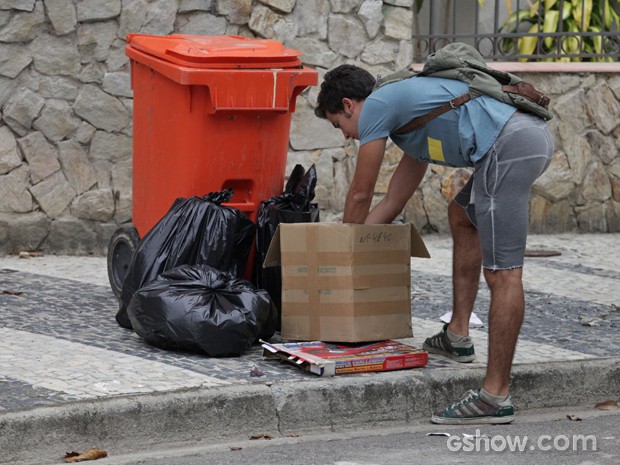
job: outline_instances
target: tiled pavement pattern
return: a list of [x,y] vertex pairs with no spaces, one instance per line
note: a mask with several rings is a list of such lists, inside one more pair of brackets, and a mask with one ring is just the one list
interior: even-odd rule
[[[0,258],[0,410],[14,410],[69,401],[135,393],[144,393],[202,386],[207,387],[246,383],[264,383],[282,380],[293,381],[315,377],[293,367],[262,359],[262,349],[257,345],[241,357],[211,358],[199,354],[165,351],[147,345],[135,334],[118,326],[114,319],[118,303],[107,285],[106,260],[99,257],[41,257],[22,259],[13,256]],[[524,272],[527,305],[526,318],[515,358],[516,364],[581,359],[618,355],[618,333],[620,322],[620,273],[617,266],[620,235],[597,235],[531,236],[529,248],[557,250],[562,255],[545,258],[528,258]],[[417,346],[441,327],[438,317],[450,309],[451,295],[450,286],[451,248],[449,239],[426,236],[433,259],[414,259],[412,278],[414,338],[406,341]],[[473,364],[462,365],[443,357],[431,356],[427,369],[453,368],[462,369],[484,365],[486,358],[486,329],[472,329],[478,359]],[[486,322],[489,295],[486,286],[482,285],[475,311]],[[255,364],[266,376],[253,377],[250,373]],[[384,376],[380,373],[352,376]]]

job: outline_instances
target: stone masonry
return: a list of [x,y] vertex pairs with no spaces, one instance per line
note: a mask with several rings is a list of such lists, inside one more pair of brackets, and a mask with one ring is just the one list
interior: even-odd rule
[[[407,67],[412,60],[412,0],[0,0],[0,254],[40,250],[47,253],[104,254],[112,232],[121,224],[131,222],[132,144],[132,94],[129,63],[124,51],[127,33],[220,35],[225,34],[274,39],[302,52],[304,64],[323,72],[342,63],[358,63],[377,76]],[[541,233],[568,232],[620,232],[620,76],[610,73],[577,74],[531,73],[524,77],[552,97],[552,108],[556,116],[550,123],[557,145],[552,166],[536,184],[531,201],[530,231]],[[313,115],[318,88],[306,90],[299,98],[291,129],[288,172],[295,163],[317,166],[319,184],[316,191],[323,221],[336,221],[341,217],[345,195],[355,166],[356,145],[344,142],[341,133]],[[463,169],[452,170],[433,166],[402,216],[424,232],[447,233],[446,205],[470,173]],[[377,189],[377,199],[386,191],[389,178],[402,154],[393,146],[387,152]]]

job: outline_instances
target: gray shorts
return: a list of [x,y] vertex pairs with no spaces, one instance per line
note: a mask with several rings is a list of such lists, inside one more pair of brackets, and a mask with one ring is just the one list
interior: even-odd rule
[[523,266],[528,228],[529,195],[533,183],[547,168],[553,155],[554,150],[552,137],[545,121],[533,115],[517,112],[509,119],[495,143],[482,159],[475,163],[473,174],[461,191],[455,196],[454,201],[465,209],[469,218],[478,229],[483,255],[483,267],[492,270],[498,270],[518,268]]

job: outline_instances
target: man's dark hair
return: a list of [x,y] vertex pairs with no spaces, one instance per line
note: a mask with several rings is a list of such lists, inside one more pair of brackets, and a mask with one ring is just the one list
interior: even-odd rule
[[326,73],[319,92],[315,114],[317,117],[325,119],[328,112],[334,114],[344,111],[343,98],[360,101],[365,99],[372,92],[375,82],[374,77],[367,71],[359,67],[353,65],[343,64]]

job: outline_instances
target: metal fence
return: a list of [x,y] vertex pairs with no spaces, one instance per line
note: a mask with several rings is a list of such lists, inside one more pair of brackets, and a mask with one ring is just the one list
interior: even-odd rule
[[448,43],[459,41],[474,45],[488,61],[620,61],[620,9],[619,0],[417,0],[413,0],[413,24],[412,39],[414,47],[414,62],[423,62],[427,56]]

